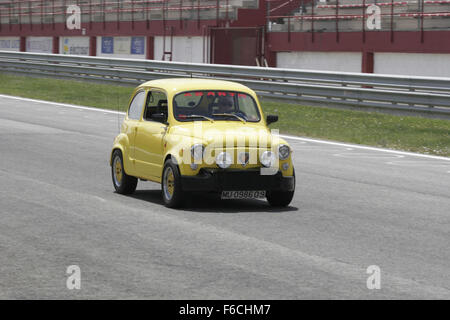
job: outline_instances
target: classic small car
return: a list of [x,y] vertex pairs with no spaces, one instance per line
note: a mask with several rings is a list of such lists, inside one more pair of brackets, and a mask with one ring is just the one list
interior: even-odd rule
[[110,158],[113,186],[120,195],[134,193],[139,179],[161,183],[163,201],[167,207],[179,207],[190,193],[219,193],[223,199],[248,198],[266,198],[271,206],[287,206],[293,198],[295,187],[295,174],[291,157],[292,153],[290,146],[276,134],[272,134],[267,125],[278,120],[278,116],[270,115],[264,118],[257,96],[254,91],[243,85],[234,82],[205,79],[165,79],[146,82],[135,89],[131,97],[127,113],[121,127],[120,134],[115,138]]

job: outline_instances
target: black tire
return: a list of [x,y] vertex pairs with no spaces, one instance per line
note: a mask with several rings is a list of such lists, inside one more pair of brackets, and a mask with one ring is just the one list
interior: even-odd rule
[[295,191],[295,171],[293,175],[294,177],[294,190],[290,191],[268,191],[266,195],[266,198],[270,205],[274,207],[285,207],[289,205],[293,198]]
[[[169,158],[165,163],[163,169],[161,180],[161,184],[162,196],[165,206],[171,208],[176,208],[180,207],[183,203],[184,198],[181,187],[181,180],[178,166]],[[172,174],[172,179],[170,178]]]
[[[115,150],[112,155],[111,164],[111,171],[113,184],[116,191],[120,194],[132,194],[136,190],[138,179],[132,176],[127,175],[124,169],[123,160],[122,154],[120,150]],[[117,167],[120,163],[120,168]]]

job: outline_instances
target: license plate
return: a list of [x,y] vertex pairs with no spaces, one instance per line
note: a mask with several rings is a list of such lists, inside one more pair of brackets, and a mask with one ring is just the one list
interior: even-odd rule
[[221,198],[224,199],[253,199],[264,198],[266,195],[266,191],[222,191]]

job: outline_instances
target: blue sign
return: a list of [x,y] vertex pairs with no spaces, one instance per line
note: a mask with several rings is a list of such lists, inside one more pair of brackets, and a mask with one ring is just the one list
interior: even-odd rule
[[11,43],[11,48],[15,49],[19,49],[20,47],[20,40],[12,40]]
[[114,52],[114,42],[113,37],[102,37],[102,41],[101,52],[104,54],[113,54]]
[[145,54],[145,41],[144,37],[132,37],[131,42],[131,54],[136,54],[141,55]]

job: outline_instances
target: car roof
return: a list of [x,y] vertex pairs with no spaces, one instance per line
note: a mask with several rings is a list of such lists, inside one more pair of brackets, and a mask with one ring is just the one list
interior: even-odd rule
[[253,91],[247,87],[241,84],[235,82],[219,80],[208,79],[176,78],[166,79],[152,80],[144,83],[139,86],[139,88],[160,88],[172,93],[195,90],[229,90],[245,92],[249,93],[253,93]]

